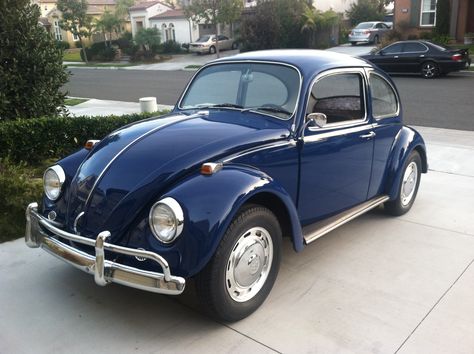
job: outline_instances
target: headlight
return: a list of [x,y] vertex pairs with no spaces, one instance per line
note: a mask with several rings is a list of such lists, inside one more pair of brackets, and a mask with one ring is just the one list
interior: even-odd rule
[[149,221],[150,227],[155,237],[160,241],[164,243],[170,243],[176,239],[182,232],[184,220],[182,209],[177,201],[172,198],[168,197],[159,201],[152,206],[149,216]]
[[44,174],[43,179],[44,191],[46,195],[50,200],[54,201],[60,197],[62,186],[65,180],[65,175],[64,171],[60,165],[56,165],[47,169]]

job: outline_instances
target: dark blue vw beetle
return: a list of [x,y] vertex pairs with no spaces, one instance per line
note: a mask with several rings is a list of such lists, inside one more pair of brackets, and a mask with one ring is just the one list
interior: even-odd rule
[[31,247],[39,247],[86,272],[93,274],[97,285],[113,282],[153,292],[176,295],[182,292],[188,279],[195,278],[197,291],[205,307],[217,318],[232,321],[246,317],[262,304],[274,284],[280,266],[282,237],[290,237],[296,251],[325,234],[382,203],[389,214],[400,215],[408,211],[414,202],[422,173],[428,172],[424,141],[415,130],[402,125],[402,112],[398,93],[390,78],[366,61],[335,53],[307,50],[287,50],[246,53],[212,62],[198,71],[186,88],[173,111],[164,117],[148,119],[119,129],[100,141],[89,141],[85,148],[61,160],[45,171],[43,205],[30,204],[27,209],[26,243]]

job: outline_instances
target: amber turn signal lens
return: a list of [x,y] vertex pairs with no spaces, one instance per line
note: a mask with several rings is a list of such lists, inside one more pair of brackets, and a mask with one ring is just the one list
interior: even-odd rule
[[222,163],[213,163],[207,162],[209,163],[204,163],[201,167],[201,174],[206,175],[211,175],[217,172],[221,169],[222,169],[223,165]]
[[85,145],[86,146],[84,146],[86,150],[90,150],[101,140],[88,140]]

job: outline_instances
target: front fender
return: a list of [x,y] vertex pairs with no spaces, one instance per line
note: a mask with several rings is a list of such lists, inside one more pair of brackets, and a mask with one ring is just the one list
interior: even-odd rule
[[420,155],[422,163],[422,173],[427,173],[428,167],[426,151],[426,147],[423,139],[419,133],[414,129],[410,127],[404,126],[397,135],[395,139],[391,150],[390,159],[388,164],[386,184],[385,185],[385,193],[390,197],[390,201],[396,199],[398,194],[402,178],[404,164],[413,150],[416,150]]
[[200,175],[194,175],[182,181],[176,186],[167,192],[163,197],[171,197],[177,200],[182,207],[185,215],[185,222],[183,233],[178,239],[174,247],[179,247],[180,259],[180,273],[186,276],[191,276],[198,273],[210,260],[232,220],[240,208],[251,198],[261,193],[269,193],[277,197],[285,205],[291,224],[291,229],[293,236],[294,247],[298,251],[303,248],[303,240],[301,228],[293,201],[286,191],[275,181],[263,172],[250,167],[239,165],[225,165],[222,170],[210,176]]

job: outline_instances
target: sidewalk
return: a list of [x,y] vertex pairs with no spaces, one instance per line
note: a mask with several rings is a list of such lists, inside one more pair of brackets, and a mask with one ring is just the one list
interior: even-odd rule
[[[89,99],[89,100],[80,104],[73,106],[66,106],[67,109],[72,116],[96,116],[119,115],[127,114],[140,113],[140,104],[137,102],[128,102],[108,100]],[[158,104],[158,111],[169,110],[173,109],[173,106],[167,105]]]
[[102,353],[208,353],[310,353],[457,353],[473,354],[474,344],[474,202],[474,132],[417,127],[426,140],[430,170],[422,179],[417,199],[411,211],[402,217],[389,217],[377,209],[320,238],[297,255],[286,238],[283,243],[282,265],[274,288],[261,308],[248,318],[233,324],[215,322],[201,313],[190,283],[181,297],[162,296],[112,284],[106,287],[97,287],[91,276],[81,272],[42,251],[27,248],[22,239],[0,244],[0,353],[83,353],[95,348]]

